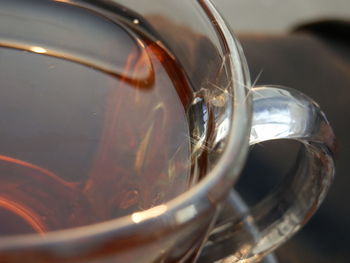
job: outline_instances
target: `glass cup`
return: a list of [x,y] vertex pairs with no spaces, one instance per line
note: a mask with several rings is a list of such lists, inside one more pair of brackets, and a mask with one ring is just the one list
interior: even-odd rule
[[[30,53],[70,59],[90,67],[114,74],[114,54],[119,52],[112,47],[119,40],[113,36],[114,22],[121,21],[126,27],[139,29],[165,50],[178,62],[193,88],[193,98],[186,111],[191,142],[191,169],[202,169],[205,164],[205,175],[193,178],[193,187],[165,202],[116,218],[82,226],[49,232],[44,235],[36,234],[5,236],[0,237],[0,262],[7,262],[103,262],[131,262],[136,263],[165,262],[215,262],[219,260],[226,262],[257,262],[295,234],[309,219],[323,200],[331,183],[334,173],[333,155],[335,150],[334,135],[326,118],[316,103],[296,90],[280,87],[254,87],[250,81],[249,73],[242,49],[224,20],[209,0],[181,0],[1,0],[0,33],[1,47],[23,50]],[[284,179],[283,183],[267,197],[250,209],[241,209],[230,199],[232,188],[239,176],[246,159],[250,146],[264,141],[286,139],[299,141],[303,147],[294,174]],[[113,187],[101,177],[90,179],[91,199],[100,201],[94,204],[102,210],[109,211],[108,198],[113,199]],[[68,190],[60,197],[62,182],[45,170],[17,160],[2,158],[1,161],[7,164],[21,164],[32,171],[36,171],[51,184],[60,185],[53,192],[57,199],[64,200],[70,196],[81,197]],[[43,204],[49,212],[44,217],[59,216],[63,208],[59,206],[50,210],[50,205]],[[32,194],[28,191],[23,199],[28,200]],[[87,214],[89,210],[80,209],[80,215]],[[18,177],[25,173],[21,169],[17,170]],[[35,223],[31,226],[40,230],[40,225]]]

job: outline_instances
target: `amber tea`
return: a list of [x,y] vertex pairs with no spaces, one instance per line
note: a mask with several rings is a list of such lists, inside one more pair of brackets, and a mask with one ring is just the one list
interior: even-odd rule
[[158,42],[140,30],[139,20],[127,21],[97,9],[84,8],[66,1],[2,0],[1,4],[0,23],[0,75],[1,85],[0,94],[0,235],[8,235],[30,233],[40,233],[90,224],[122,216],[157,205],[174,197],[188,189],[193,171],[191,167],[191,145],[188,119],[186,112],[192,98],[191,86],[173,55]]

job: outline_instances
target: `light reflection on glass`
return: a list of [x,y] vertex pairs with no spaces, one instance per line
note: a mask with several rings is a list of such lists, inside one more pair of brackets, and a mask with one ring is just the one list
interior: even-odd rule
[[226,118],[218,125],[217,130],[217,135],[215,139],[215,143],[217,143],[224,139],[227,135],[229,131],[230,127],[230,122],[228,118]]
[[30,48],[31,51],[37,53],[47,53],[47,50],[41,47],[37,46],[34,46]]
[[53,1],[57,2],[70,3],[71,3],[71,0],[55,0]]
[[132,221],[135,223],[139,223],[145,220],[152,218],[154,218],[162,214],[167,211],[167,206],[165,205],[160,205],[158,206],[157,206],[145,211],[133,213],[131,216]]
[[[294,121],[290,116],[293,116],[288,108],[287,110],[281,110],[278,112],[272,112],[264,111],[260,112],[254,116],[254,117],[250,139],[250,143],[256,143],[270,139],[272,136],[274,139],[287,137],[291,132],[291,126],[293,129],[298,128]],[[296,116],[303,116],[303,109],[299,109],[295,107]]]
[[197,210],[195,206],[193,205],[191,205],[187,207],[183,209],[182,209],[176,213],[176,219],[177,223],[183,223],[193,218],[197,215]]

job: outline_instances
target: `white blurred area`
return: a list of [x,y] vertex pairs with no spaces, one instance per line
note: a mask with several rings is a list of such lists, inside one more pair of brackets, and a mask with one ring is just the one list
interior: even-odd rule
[[297,25],[303,23],[322,19],[335,18],[350,20],[350,0],[212,0],[215,5],[220,11],[232,27],[234,31],[243,32],[265,32],[278,33],[285,32]]

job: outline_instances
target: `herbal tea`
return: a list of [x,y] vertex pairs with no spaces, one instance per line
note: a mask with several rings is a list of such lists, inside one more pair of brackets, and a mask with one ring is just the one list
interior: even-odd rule
[[191,164],[191,146],[189,124],[186,112],[192,100],[192,89],[181,68],[169,51],[140,31],[114,17],[99,11],[72,5],[65,1],[3,0],[1,4],[0,25],[0,77],[1,81],[0,112],[0,235],[9,235],[35,232],[40,233],[90,224],[118,217],[149,208],[172,198],[188,189],[193,171]]

